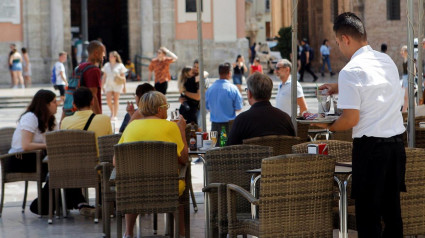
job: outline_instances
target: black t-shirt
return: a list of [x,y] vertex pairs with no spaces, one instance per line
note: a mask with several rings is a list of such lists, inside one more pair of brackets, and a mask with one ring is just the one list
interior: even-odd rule
[[197,93],[197,92],[199,89],[199,82],[196,82],[196,78],[194,77],[190,78],[188,78],[185,84],[184,85],[184,86],[186,90],[187,91],[193,93]]
[[263,101],[253,104],[249,110],[242,113],[237,116],[230,131],[227,144],[230,145],[242,144],[243,140],[255,137],[271,135],[282,135],[295,136],[295,130],[289,115],[277,108],[273,107],[269,101]]
[[244,67],[239,65],[238,63],[233,69],[233,72],[236,76],[236,74],[239,75],[244,74]]
[[302,62],[306,62],[306,52],[309,52],[310,50],[310,46],[308,44],[304,44],[306,45],[302,46],[301,55],[300,54],[300,59]]

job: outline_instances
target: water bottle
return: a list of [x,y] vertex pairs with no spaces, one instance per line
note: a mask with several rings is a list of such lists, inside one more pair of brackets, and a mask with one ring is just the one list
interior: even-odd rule
[[222,147],[226,146],[227,142],[227,135],[226,131],[225,126],[222,126],[221,132],[220,135],[220,147]]

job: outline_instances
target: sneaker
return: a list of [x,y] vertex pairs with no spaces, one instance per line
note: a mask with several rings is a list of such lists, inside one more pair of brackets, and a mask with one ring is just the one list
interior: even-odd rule
[[[323,72],[322,71],[321,75],[323,78],[325,76]],[[332,73],[331,74],[332,76]]]
[[330,71],[330,76],[336,75],[334,74],[336,73],[331,72]]
[[313,81],[314,82],[316,82],[318,79],[318,77],[316,76]]

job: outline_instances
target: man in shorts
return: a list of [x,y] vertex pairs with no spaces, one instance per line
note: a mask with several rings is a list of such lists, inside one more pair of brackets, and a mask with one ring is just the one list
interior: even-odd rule
[[54,68],[55,66],[56,81],[54,85],[54,87],[57,91],[58,89],[60,93],[61,105],[64,101],[65,97],[65,88],[68,84],[66,76],[66,70],[65,72],[64,62],[66,62],[67,58],[67,53],[63,51],[59,53],[59,60],[55,63]]

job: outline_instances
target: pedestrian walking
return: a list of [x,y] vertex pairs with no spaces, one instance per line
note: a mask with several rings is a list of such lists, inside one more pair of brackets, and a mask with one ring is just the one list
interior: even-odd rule
[[117,114],[119,106],[119,98],[121,92],[126,93],[126,79],[125,74],[127,70],[123,64],[120,56],[117,51],[111,51],[109,54],[109,62],[104,65],[102,69],[103,74],[102,85],[103,90],[106,94],[107,104],[111,112],[111,120],[116,121],[117,119]]
[[199,77],[196,77],[193,68],[190,66],[185,66],[182,70],[178,80],[178,85],[179,91],[181,95],[180,99],[181,101],[181,105],[179,109],[180,114],[183,116],[187,124],[193,122],[197,124],[197,116],[199,109],[199,104],[201,96],[200,97],[199,82]]
[[13,82],[13,87],[14,89],[18,88],[18,81],[19,83],[21,88],[25,88],[24,84],[24,80],[22,74],[23,67],[22,64],[22,57],[20,53],[18,52],[16,48],[13,48],[11,56],[9,58],[9,65],[11,66],[10,69],[12,74]]
[[401,56],[403,60],[402,65],[402,87],[404,92],[404,96],[402,112],[407,112],[408,106],[408,50],[407,45],[403,45],[400,51]]
[[330,76],[333,76],[335,73],[332,72],[330,60],[330,52],[329,41],[326,39],[325,38],[321,47],[320,46],[320,51],[322,58],[321,76],[324,77],[325,64],[326,65],[327,65]]
[[238,55],[236,59],[235,63],[232,64],[233,68],[233,73],[232,78],[233,76],[233,82],[237,87],[241,94],[242,94],[242,88],[243,78],[246,71],[248,71],[246,66],[245,63],[244,57],[242,55]]
[[9,47],[10,47],[10,51],[8,56],[8,60],[7,62],[10,74],[11,82],[11,87],[13,88],[15,84],[14,81],[12,68],[12,64],[10,62],[11,57],[14,53],[14,48],[15,50],[16,46],[15,44],[10,44]]
[[260,62],[260,58],[258,57],[257,56],[254,60],[254,61],[250,68],[250,75],[254,74],[256,72],[263,73],[263,71],[262,66]]
[[169,70],[169,68],[170,64],[176,62],[178,58],[175,54],[164,47],[162,47],[158,50],[157,55],[157,57],[152,60],[149,66],[148,82],[150,82],[152,77],[152,72],[154,72],[155,76],[155,84],[154,86],[156,90],[164,94],[165,96],[168,86],[168,81],[171,80],[171,76]]
[[65,97],[65,88],[68,84],[66,72],[65,68],[64,63],[67,59],[67,52],[63,51],[59,53],[59,58],[57,62],[55,63],[54,68],[52,71],[52,82],[54,86],[54,89],[59,90],[60,93],[61,105],[64,101]]
[[331,125],[317,124],[332,131],[344,131],[353,128],[352,179],[352,196],[355,200],[356,223],[359,238],[370,237],[382,237],[403,238],[403,227],[400,203],[400,192],[406,191],[405,182],[405,169],[406,157],[402,134],[405,130],[400,109],[402,102],[402,90],[400,90],[398,69],[392,59],[386,54],[373,50],[368,44],[366,30],[361,20],[355,14],[347,12],[341,14],[335,19],[333,29],[336,35],[336,42],[341,52],[349,61],[339,74],[338,83],[322,85],[319,89],[328,89],[329,94],[339,94],[338,103],[338,108],[344,109],[342,115]]
[[30,87],[32,83],[31,80],[31,76],[32,74],[30,61],[27,49],[26,48],[22,48],[21,50],[23,59],[22,63],[23,65],[23,71],[24,83],[26,88]]
[[314,57],[313,51],[310,46],[309,47],[308,40],[305,38],[304,37],[301,41],[301,52],[300,54],[301,66],[299,71],[300,75],[299,81],[302,82],[303,80],[305,70],[306,71],[312,75],[314,79],[313,78],[313,82],[317,81],[318,78],[311,69],[311,63]]

